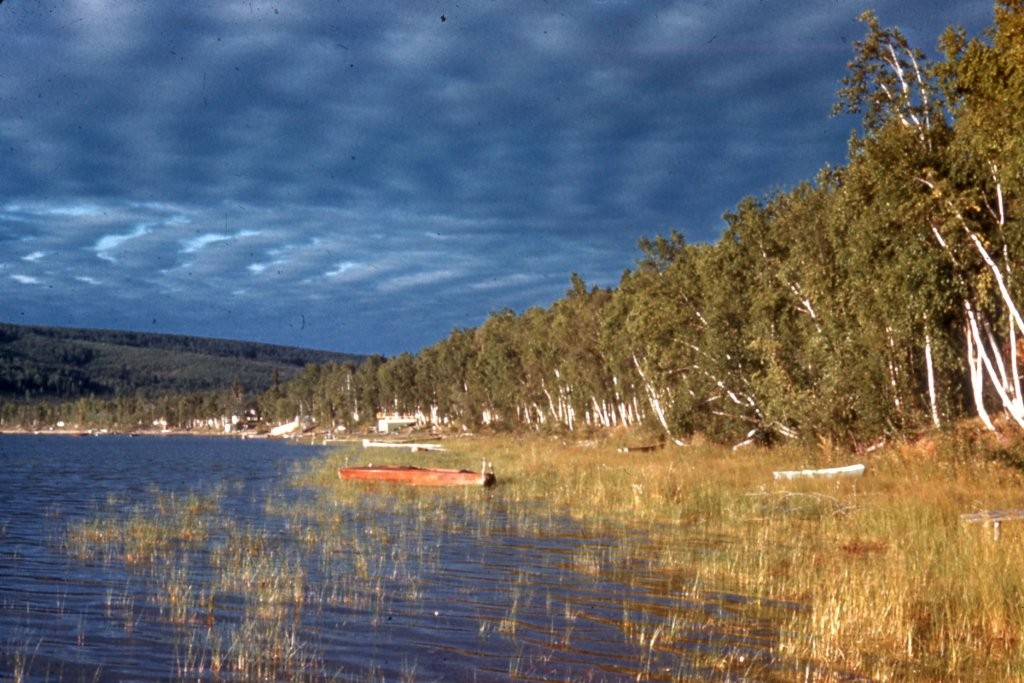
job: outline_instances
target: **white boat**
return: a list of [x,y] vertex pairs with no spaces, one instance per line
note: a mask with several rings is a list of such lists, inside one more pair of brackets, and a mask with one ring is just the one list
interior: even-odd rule
[[444,447],[437,443],[419,443],[400,441],[372,441],[368,439],[363,439],[363,448],[400,448],[407,449],[414,452],[421,451],[445,451]]
[[862,476],[865,471],[865,464],[855,464],[851,465],[831,468],[815,469],[809,469],[785,471],[774,471],[773,474],[774,479],[786,479],[809,478],[819,477],[822,478],[830,478],[846,476]]
[[270,430],[270,436],[275,437],[283,437],[291,435],[296,432],[300,431],[302,426],[300,420],[296,419],[294,421],[277,426]]

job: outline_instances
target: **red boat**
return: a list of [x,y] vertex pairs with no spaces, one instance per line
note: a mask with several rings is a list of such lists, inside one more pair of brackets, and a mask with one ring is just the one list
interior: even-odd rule
[[338,475],[343,480],[357,480],[361,481],[397,483],[422,486],[435,486],[474,485],[488,487],[494,484],[496,480],[492,471],[475,472],[467,470],[424,468],[409,466],[371,466],[339,468]]

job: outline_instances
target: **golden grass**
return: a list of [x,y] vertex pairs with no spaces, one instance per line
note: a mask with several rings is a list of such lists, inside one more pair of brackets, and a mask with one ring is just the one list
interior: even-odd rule
[[[664,576],[666,589],[723,585],[752,599],[802,603],[776,646],[778,654],[793,662],[807,662],[806,675],[823,681],[848,671],[877,680],[1024,680],[1024,523],[1007,525],[998,543],[985,528],[963,524],[959,515],[970,511],[1024,507],[1024,480],[1017,456],[1024,448],[965,432],[909,444],[899,444],[859,458],[824,449],[792,448],[730,450],[712,446],[669,447],[650,453],[619,453],[611,443],[572,443],[552,438],[452,440],[453,458],[493,460],[499,483],[493,494],[535,510],[539,501],[606,532],[620,528],[625,540],[640,529],[664,550],[652,556],[645,546],[632,551],[627,540],[610,563],[634,566],[639,559]],[[865,477],[773,481],[772,470],[831,466],[859,461],[869,466]],[[672,614],[651,625],[623,623],[641,642],[672,640]],[[573,559],[578,572],[593,573],[602,565],[593,555],[583,551]],[[718,539],[723,541],[714,553],[700,550]]]
[[208,540],[210,515],[218,509],[218,494],[191,494],[183,498],[173,495],[156,492],[152,506],[135,508],[125,516],[100,516],[76,525],[69,529],[65,537],[65,544],[72,554],[83,558],[101,556],[108,560],[119,559],[129,564],[153,564],[173,549],[185,547],[197,547]]

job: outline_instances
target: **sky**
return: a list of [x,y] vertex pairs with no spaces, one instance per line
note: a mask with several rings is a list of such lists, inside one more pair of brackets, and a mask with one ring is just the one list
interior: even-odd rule
[[638,258],[637,240],[678,230],[691,242],[719,240],[725,214],[747,196],[761,197],[812,179],[825,164],[842,165],[856,117],[829,117],[856,41],[865,35],[859,14],[874,8],[883,26],[897,26],[930,57],[938,57],[937,39],[945,27],[958,23],[974,36],[992,24],[993,3],[987,0],[665,0],[302,1],[298,0],[0,0],[0,322],[198,335],[387,356],[431,346],[458,328],[478,327],[494,311],[548,306],[565,295],[576,272],[591,286],[613,287]]

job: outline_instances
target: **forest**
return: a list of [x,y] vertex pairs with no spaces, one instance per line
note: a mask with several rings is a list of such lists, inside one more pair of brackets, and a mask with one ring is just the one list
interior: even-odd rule
[[640,258],[613,289],[590,288],[575,274],[566,295],[548,308],[495,312],[477,329],[460,329],[416,354],[371,360],[350,375],[369,381],[351,382],[326,368],[306,373],[283,391],[311,399],[332,383],[347,387],[351,404],[420,415],[436,424],[475,427],[581,430],[646,425],[679,442],[696,435],[734,444],[786,440],[829,441],[859,447],[974,417],[987,428],[1024,428],[1024,398],[1020,378],[1024,325],[1018,302],[1024,294],[1021,200],[1024,189],[1024,1],[996,2],[993,26],[976,38],[953,26],[940,37],[940,59],[931,60],[896,28],[885,28],[871,11],[861,16],[866,34],[856,44],[833,111],[854,123],[845,167],[823,167],[813,180],[763,198],[745,198],[726,217],[727,228],[715,244],[690,244],[680,232],[640,240]]
[[[275,382],[292,380],[310,363],[347,362],[358,363],[360,356],[255,343],[174,335],[102,330],[0,324],[0,418],[21,414],[33,416],[49,411],[48,403],[71,401],[94,404],[97,409],[84,412],[110,413],[109,406],[99,407],[106,401],[122,404],[173,396],[175,404],[189,395],[210,394],[225,390],[231,395],[256,394],[270,389]],[[191,397],[190,402],[202,403]]]
[[539,430],[579,433],[623,427],[654,430],[665,439],[683,443],[696,436],[734,445],[786,441],[828,442],[859,448],[974,418],[987,429],[1024,429],[1024,397],[1020,376],[1024,328],[1021,311],[1024,234],[1024,0],[997,1],[993,26],[976,38],[953,26],[940,37],[940,59],[929,59],[896,28],[886,28],[868,11],[833,112],[850,118],[853,127],[845,166],[822,168],[814,179],[768,196],[744,198],[725,218],[727,227],[716,243],[689,243],[679,231],[639,240],[639,257],[614,289],[592,288],[574,274],[564,297],[545,308],[494,311],[479,327],[459,330],[417,353],[345,363],[311,364],[293,380],[278,383],[251,399],[268,422],[308,414],[324,427],[367,425],[381,411],[420,415],[425,424],[454,429]]

